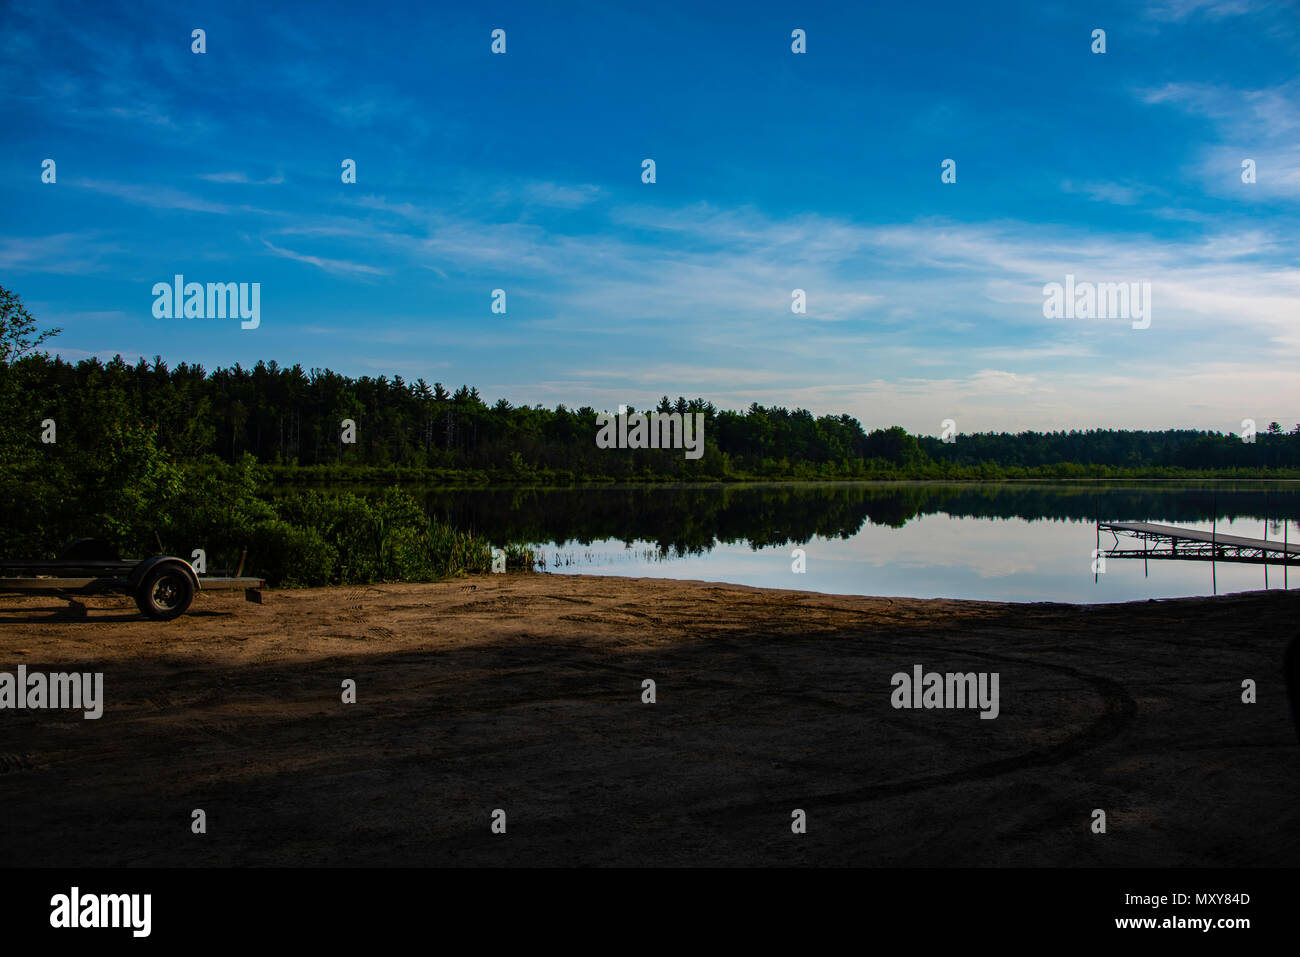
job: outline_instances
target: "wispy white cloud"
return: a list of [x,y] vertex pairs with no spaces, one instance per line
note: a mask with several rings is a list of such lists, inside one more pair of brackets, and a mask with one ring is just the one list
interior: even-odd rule
[[1183,21],[1199,15],[1214,20],[1251,14],[1263,8],[1264,4],[1248,0],[1154,0],[1145,7],[1147,16],[1160,20]]
[[242,171],[231,171],[207,174],[200,174],[198,178],[217,183],[263,185],[277,185],[284,183],[284,177],[280,174],[260,180],[252,178]]
[[[1300,198],[1300,87],[1299,79],[1280,85],[1256,89],[1240,89],[1201,83],[1170,83],[1140,92],[1143,100],[1149,104],[1172,106],[1211,122],[1215,138],[1206,144],[1192,163],[1191,173],[1209,194],[1248,200],[1259,198]],[[1256,164],[1256,183],[1242,183],[1242,162],[1252,158]]]
[[600,187],[591,184],[565,185],[549,182],[533,182],[525,184],[522,189],[523,194],[529,202],[544,206],[574,209],[585,206],[597,200],[601,193]]
[[72,275],[100,273],[108,268],[105,258],[122,250],[116,243],[103,240],[99,232],[60,233],[39,237],[0,237],[0,270],[18,273],[27,272]]
[[973,350],[971,356],[979,361],[999,361],[1012,360],[1022,362],[1033,362],[1045,359],[1091,359],[1099,357],[1095,347],[1079,343],[1059,343],[1050,345],[1020,347],[1012,346],[990,347]]
[[386,270],[365,264],[304,254],[276,246],[263,239],[263,244],[277,256],[314,266],[327,272],[338,275],[365,276],[379,276],[388,274]]
[[1131,206],[1138,203],[1144,191],[1141,187],[1105,182],[1078,182],[1067,180],[1062,182],[1061,187],[1065,192],[1083,194],[1097,201],[1126,206]]
[[69,185],[111,196],[133,204],[162,209],[172,209],[228,215],[237,208],[226,204],[212,202],[167,186],[136,184],[82,178],[69,181]]
[[[616,206],[605,229],[575,234],[524,222],[492,222],[368,196],[359,205],[399,218],[397,224],[346,215],[285,227],[281,234],[341,238],[381,251],[386,266],[419,266],[456,283],[468,277],[505,285],[547,308],[532,320],[559,332],[590,332],[614,323],[654,322],[658,328],[686,327],[753,345],[774,345],[794,331],[815,337],[821,320],[855,324],[864,343],[890,329],[977,333],[958,337],[967,349],[980,346],[980,328],[1021,337],[1026,347],[1049,348],[1081,331],[1051,324],[1041,316],[1042,286],[1073,273],[1079,280],[1153,283],[1157,323],[1185,332],[1188,349],[1205,345],[1197,336],[1219,329],[1258,336],[1277,345],[1295,343],[1300,333],[1290,302],[1300,294],[1289,238],[1263,228],[1225,228],[1183,240],[1009,221],[966,224],[940,220],[869,225],[813,214],[773,218],[754,208]],[[808,294],[808,315],[796,316],[790,312],[791,292],[798,287]]]

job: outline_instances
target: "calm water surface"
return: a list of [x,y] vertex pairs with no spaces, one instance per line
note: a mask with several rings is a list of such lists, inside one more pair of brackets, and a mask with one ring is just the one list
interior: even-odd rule
[[[1092,552],[1097,543],[1096,521],[1148,521],[1211,530],[1250,537],[1300,542],[1300,487],[1293,483],[1230,483],[1193,487],[1153,483],[1128,486],[898,483],[855,483],[830,486],[790,484],[731,487],[632,486],[553,490],[488,490],[428,492],[430,512],[499,541],[529,542],[537,549],[540,571],[700,580],[846,594],[1022,601],[1110,602],[1264,589],[1300,586],[1300,568],[1176,560],[1109,560],[1094,577]],[[796,548],[806,553],[806,572],[791,571]],[[1114,546],[1112,535],[1103,532],[1102,548]]]

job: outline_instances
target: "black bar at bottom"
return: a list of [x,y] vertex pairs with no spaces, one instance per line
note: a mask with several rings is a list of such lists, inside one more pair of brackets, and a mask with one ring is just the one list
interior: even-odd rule
[[[964,945],[1077,940],[1132,941],[1136,948],[1164,942],[1213,941],[1217,950],[1282,938],[1295,924],[1294,871],[1205,869],[1059,870],[992,869],[716,870],[476,870],[226,869],[20,870],[1,871],[0,914],[7,943],[23,939],[96,946],[119,938],[121,944],[245,943],[262,938],[293,940],[296,951],[318,942],[337,954],[339,945],[456,931],[458,940],[499,940],[501,934],[521,934],[539,944],[549,939],[615,941],[620,935],[666,945],[690,929],[731,940],[778,935],[814,943],[830,932],[844,932],[859,940],[898,936],[916,945],[952,942]],[[50,926],[68,913],[73,887],[80,903],[97,913],[104,895],[149,895],[149,935],[137,937],[132,927],[76,928]]]

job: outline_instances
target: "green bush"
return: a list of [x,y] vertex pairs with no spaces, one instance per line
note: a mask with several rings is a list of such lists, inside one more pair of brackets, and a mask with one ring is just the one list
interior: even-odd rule
[[476,571],[490,571],[491,554],[489,544],[429,518],[418,500],[398,488],[391,488],[370,499],[351,492],[324,492],[317,490],[291,494],[274,502],[278,516],[295,527],[315,529],[337,554],[337,575],[341,581],[358,583],[385,580],[430,580]]
[[315,529],[296,527],[280,519],[274,519],[257,524],[252,531],[250,545],[250,573],[259,574],[273,584],[323,585],[334,580],[339,554]]

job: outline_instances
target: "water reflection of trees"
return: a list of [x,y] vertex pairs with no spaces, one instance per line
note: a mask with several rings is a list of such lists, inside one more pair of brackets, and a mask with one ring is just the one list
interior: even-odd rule
[[788,485],[677,487],[673,486],[428,491],[428,511],[459,528],[471,529],[499,542],[520,541],[588,544],[603,539],[655,542],[661,554],[700,554],[719,543],[746,542],[755,547],[804,543],[815,536],[848,539],[868,524],[899,528],[921,516],[941,513],[957,517],[1044,520],[1208,522],[1217,511],[1219,519],[1300,519],[1300,494],[1285,487],[1226,486],[1215,489],[1162,486],[1114,488],[1013,485],[857,484],[828,486]]

